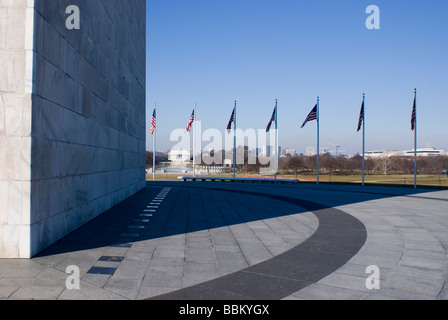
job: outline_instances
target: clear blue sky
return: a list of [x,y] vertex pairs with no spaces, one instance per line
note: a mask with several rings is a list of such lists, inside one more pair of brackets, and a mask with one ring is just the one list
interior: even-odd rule
[[[195,101],[198,105],[198,120],[202,121],[202,129],[213,128],[221,130],[223,135],[233,107],[234,100],[238,100],[238,127],[244,129],[264,129],[270,119],[276,98],[279,104],[279,145],[296,149],[303,153],[306,147],[316,145],[316,126],[314,121],[301,130],[301,124],[316,102],[316,97],[320,96],[321,146],[331,148],[331,144],[339,144],[346,154],[361,152],[362,133],[355,133],[363,94],[366,93],[366,146],[367,150],[382,149],[413,149],[413,135],[410,126],[414,87],[418,89],[418,119],[419,147],[435,147],[448,150],[448,9],[448,1],[434,0],[373,0],[316,0],[148,0],[147,23],[147,115],[148,130],[154,102],[158,103],[158,150],[170,149],[176,143],[169,141],[171,131],[186,126]],[[368,30],[365,25],[367,5],[377,5],[380,10],[380,30]],[[147,149],[152,151],[152,137],[148,134]]]

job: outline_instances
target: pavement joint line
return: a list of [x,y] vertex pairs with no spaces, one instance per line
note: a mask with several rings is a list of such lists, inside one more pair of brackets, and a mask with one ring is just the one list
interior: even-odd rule
[[[218,296],[220,291],[228,291],[234,294],[245,294],[248,287],[260,287],[251,294],[252,298],[265,300],[270,299],[282,299],[322,279],[327,275],[333,273],[354,257],[365,244],[367,237],[367,231],[365,225],[357,218],[335,207],[299,198],[262,192],[234,190],[226,190],[211,188],[218,192],[218,196],[222,192],[230,192],[257,196],[281,201],[301,207],[315,215],[319,221],[319,226],[313,235],[303,242],[291,249],[277,256],[263,261],[231,274],[220,277],[189,287],[150,298],[163,300],[180,299],[187,300],[195,296],[199,287],[207,287]],[[337,229],[341,229],[336,235],[331,237],[332,242],[339,247],[353,246],[349,253],[335,256],[333,252],[313,251],[307,253],[305,249],[309,246],[313,247],[316,241],[328,241],[329,231],[328,224],[334,224],[335,218],[342,225]],[[289,278],[295,278],[294,285],[289,285],[281,290],[270,290],[279,285],[278,282],[288,281]],[[332,262],[318,272],[309,266],[319,266],[319,260],[328,260]],[[346,232],[351,231],[356,235],[355,239],[351,239],[340,233],[344,229],[349,228]],[[244,288],[236,284],[242,279],[245,279],[244,275],[248,275]],[[272,267],[283,259],[286,263],[283,267],[279,268]],[[260,280],[266,281],[262,286],[258,285]],[[234,212],[235,207],[230,206]],[[309,280],[304,280],[309,276]]]
[[[405,197],[417,199],[432,200],[434,201],[441,200],[448,201],[448,200],[426,197],[422,197],[418,194],[414,195],[391,194],[395,192],[390,192],[392,197],[399,200],[392,202],[386,204],[386,208],[390,211],[391,217],[389,218],[387,210],[385,212],[381,212],[380,209],[376,209],[372,207],[363,206],[364,203],[371,201],[372,199],[365,200],[364,197],[360,197],[356,197],[354,201],[352,202],[343,203],[345,196],[341,196],[342,200],[339,200],[339,196],[337,193],[331,196],[330,196],[328,200],[324,200],[325,195],[330,194],[327,192],[322,193],[323,197],[321,198],[316,198],[316,195],[321,195],[320,191],[326,191],[322,189],[314,189],[310,190],[308,194],[305,188],[299,189],[300,190],[305,190],[303,194],[299,194],[299,192],[295,193],[291,192],[282,192],[287,189],[281,185],[281,187],[272,191],[259,188],[259,194],[265,197],[272,197],[273,200],[277,197],[281,198],[285,198],[289,197],[292,199],[296,199],[299,201],[303,200],[305,201],[315,199],[317,199],[315,203],[319,205],[317,208],[312,208],[318,211],[321,211],[321,215],[323,216],[327,213],[320,206],[319,203],[322,203],[322,206],[326,206],[338,209],[356,218],[362,222],[365,226],[368,231],[369,231],[369,236],[368,240],[366,244],[363,248],[364,250],[359,252],[352,257],[357,257],[356,261],[350,262],[350,260],[343,266],[350,265],[346,269],[342,270],[337,270],[329,274],[330,277],[325,281],[321,283],[321,279],[311,283],[316,284],[309,290],[306,286],[303,291],[299,290],[292,294],[283,298],[288,299],[294,299],[294,294],[299,299],[303,299],[309,297],[313,298],[316,297],[324,297],[328,296],[328,292],[324,291],[329,287],[329,293],[335,293],[335,298],[338,298],[337,294],[340,294],[340,297],[349,297],[349,299],[357,299],[363,300],[363,299],[387,297],[397,298],[401,297],[408,300],[411,295],[406,295],[405,289],[409,283],[405,283],[406,286],[400,287],[397,283],[401,278],[406,279],[413,276],[408,276],[406,272],[403,272],[403,270],[399,270],[400,265],[404,263],[404,267],[418,269],[417,271],[422,272],[426,269],[435,270],[436,266],[435,263],[428,266],[422,262],[425,262],[422,257],[416,257],[416,254],[424,251],[423,247],[425,243],[431,244],[435,241],[438,241],[442,250],[441,253],[446,253],[448,250],[448,246],[446,246],[446,242],[444,237],[444,232],[442,228],[447,225],[442,218],[445,219],[445,215],[443,211],[438,209],[440,207],[440,201],[438,201],[439,203],[435,203],[434,206],[438,205],[436,212],[432,215],[428,217],[430,218],[432,217],[431,223],[434,223],[434,225],[427,225],[424,223],[429,223],[429,221],[423,219],[423,215],[416,215],[414,221],[414,215],[410,216],[411,213],[413,214],[417,212],[419,208],[418,206],[414,208],[411,204],[406,206],[398,207],[404,210],[397,213],[392,212],[393,208],[392,204],[399,206],[399,202],[404,200],[398,198]],[[361,277],[364,281],[364,277],[360,275],[364,275],[363,271],[366,265],[370,264],[369,260],[365,257],[372,255],[372,252],[376,253],[384,249],[386,253],[377,257],[381,271],[381,286],[383,289],[383,283],[391,278],[393,281],[393,283],[386,285],[384,283],[384,289],[390,289],[382,292],[380,291],[375,292],[375,291],[366,292],[361,298],[358,293],[363,293],[363,291],[357,291],[356,286],[351,286],[348,289],[342,281],[337,279],[339,273],[340,274],[345,275],[353,277],[354,276]],[[262,290],[264,285],[263,283],[262,283],[251,289],[247,288],[249,290],[241,291],[240,293],[236,293],[234,289],[232,289],[232,283],[234,283],[236,288],[238,285],[238,281],[230,282],[232,281],[227,281],[228,283],[227,285],[225,275],[224,276],[213,278],[209,281],[222,280],[212,283],[202,282],[197,284],[196,287],[201,286],[202,290],[197,290],[195,293],[197,298],[202,299],[201,297],[207,298],[210,296],[205,296],[203,292],[210,292],[210,290],[217,290],[224,294],[224,296],[228,296],[226,294],[243,297],[247,299],[253,298],[255,297],[251,295],[253,290],[253,294],[257,294],[256,290],[259,286]],[[121,275],[118,275],[118,271],[117,275],[112,276],[104,275],[99,277],[106,279],[110,279],[105,282],[105,284],[101,284],[102,281],[97,281],[95,276],[93,277],[89,276],[82,280],[95,286],[107,292],[111,292],[124,298],[128,299],[134,299],[145,298],[146,292],[142,289],[147,289],[141,283],[139,286],[132,284],[137,288],[139,293],[134,298],[130,297],[130,295],[126,293],[125,289],[117,287],[115,283],[110,287],[106,287],[108,283],[113,283],[111,282],[115,278],[119,279]],[[194,198],[190,197],[188,198],[191,208],[199,208],[198,214],[202,214],[202,210],[207,209],[207,205],[212,203],[216,203],[216,210],[214,207],[213,210],[222,211],[222,214],[224,214],[231,210],[232,216],[237,214],[241,214],[239,211],[237,212],[231,208],[231,206],[225,206],[225,208],[220,208],[218,204],[225,203],[220,198],[219,193],[212,192],[214,193],[210,194],[216,197],[216,201],[212,201],[213,199],[209,199],[208,194],[204,193],[199,194],[200,198],[200,202],[195,202],[198,198],[195,196]],[[284,265],[279,265],[278,273],[271,273],[269,269],[265,268],[261,268],[253,269],[246,271],[249,275],[255,277],[256,275],[260,279],[266,278],[270,278],[272,277],[278,279],[278,283],[281,284],[283,279],[289,279],[289,273],[285,272],[284,274],[281,269],[288,266]],[[143,237],[139,239],[135,239],[128,237],[118,237],[110,240],[113,241],[107,243],[110,247],[114,247],[131,248],[135,241],[143,240],[145,235],[142,233],[138,235]],[[389,228],[382,230],[383,223],[385,227],[386,226],[394,226],[394,232],[398,232],[401,236],[401,241],[402,242],[398,243],[399,239],[391,238],[394,242],[392,246],[390,243],[390,248],[383,247],[377,248],[377,245],[386,246],[387,240],[380,236],[384,233],[385,237],[389,235],[389,233],[394,233]],[[228,191],[232,191],[235,193],[243,193],[242,198],[238,197],[239,203],[243,202],[243,207],[249,207],[249,203],[244,203],[244,194],[246,193],[251,194],[249,193],[256,194],[258,189],[245,188],[241,190],[239,189],[229,190],[218,188],[210,188],[201,188],[203,189],[220,190],[225,192]],[[257,227],[261,229],[260,233],[256,232],[254,233],[258,238],[266,236],[264,232],[264,228],[262,228],[261,223],[266,223],[263,217],[256,216],[257,220],[252,220],[258,222],[253,224],[254,228],[249,228],[253,231],[258,231]],[[446,282],[446,273],[442,269],[441,271],[445,277],[445,280],[439,283],[443,284],[440,288],[440,292],[435,296],[443,299],[448,297],[448,292],[447,290],[448,282]],[[396,261],[395,265],[390,264],[390,267],[388,262],[384,267],[381,266],[382,260],[386,260],[389,261],[389,256],[385,254],[391,254],[395,252],[395,245],[398,249],[401,248],[401,255],[397,250],[397,255],[400,254],[400,256],[395,259],[395,258],[390,262]],[[115,261],[109,261],[112,263],[107,263],[107,261],[102,263],[96,263],[92,266],[99,267],[113,267],[117,266],[117,271],[120,268],[117,264],[120,265]],[[143,224],[143,222],[136,219],[132,222],[134,217],[132,216],[128,219],[127,219],[124,227],[131,227],[128,225],[136,225]],[[113,250],[108,252],[111,257],[115,255],[120,256],[122,255],[127,256],[127,254],[122,254],[128,250],[126,249],[122,249],[118,250]],[[442,262],[442,258],[434,257],[436,263],[440,262],[444,264],[442,266],[446,268],[448,260],[444,257]],[[189,186],[182,186],[181,188],[175,188],[177,196],[179,189],[188,193],[193,194],[189,188]],[[428,239],[428,237],[424,237],[425,234],[419,232],[419,230],[424,230],[431,232],[435,239]],[[281,296],[283,294],[275,292],[275,288],[273,291],[268,292],[268,298],[273,297]],[[169,205],[166,209],[164,205],[162,208],[167,210],[165,211],[172,210],[174,213],[180,206],[173,206]],[[426,212],[425,209],[429,210],[430,206],[426,208],[427,201],[421,204],[422,208],[422,212],[430,214],[432,212]],[[167,235],[167,243],[174,246],[175,244],[170,242],[170,235],[162,234],[162,240]],[[381,190],[379,190],[383,193],[373,192],[361,192],[364,194],[377,194],[379,195],[387,193]],[[429,278],[422,278],[421,280],[425,283],[425,279],[429,279],[428,286],[432,284],[432,275],[430,274]],[[414,246],[407,248],[405,244],[410,242],[408,241],[412,241],[411,245],[419,245],[419,248],[414,248]],[[379,214],[375,216],[376,220],[372,218],[368,217],[367,213],[375,213]],[[318,240],[320,241],[314,240],[315,243],[323,243],[329,239]],[[315,272],[318,272],[319,266],[325,266],[325,263],[321,264],[315,264],[317,267]],[[361,193],[360,191],[343,190],[343,192]],[[337,253],[345,254],[344,252],[336,250],[338,252],[334,252],[333,256],[340,255]],[[236,280],[241,280],[245,281],[245,278],[238,279],[238,277],[234,278],[231,277],[227,279]],[[299,253],[309,251],[304,248],[296,251]],[[324,226],[330,229],[328,224],[334,223],[332,221],[328,221]],[[100,257],[98,261],[102,261],[107,254],[108,253],[104,252],[104,256]],[[153,298],[159,299],[160,297],[153,295],[154,290],[150,291]],[[35,261],[40,264],[44,264],[46,267],[47,263],[39,260]],[[385,197],[379,196],[372,200],[381,200]],[[245,211],[246,208],[239,207],[234,209]],[[276,214],[276,220],[284,213],[280,211],[278,217]],[[139,218],[138,212],[134,212],[135,218]],[[410,240],[414,232],[417,238]],[[440,222],[441,226],[436,228],[436,222]],[[410,264],[415,261],[412,259],[419,259],[415,262],[419,265]],[[207,226],[206,224],[205,229],[200,228],[201,232],[203,230],[207,231],[208,224]],[[312,212],[314,211],[310,209],[302,208],[306,211]],[[279,255],[276,255],[274,259],[279,261],[284,259],[275,259],[279,257]],[[326,247],[319,248],[319,251],[329,248]],[[283,289],[287,290],[286,286],[285,288],[279,287],[279,292]],[[342,192],[341,190],[330,190],[329,187],[327,191],[339,191]],[[53,262],[52,264],[51,260],[48,266],[52,268]],[[195,218],[197,213],[191,210]],[[304,224],[305,227],[312,228],[308,224]],[[139,220],[147,220],[149,223],[149,219],[141,218]],[[242,230],[236,228],[237,234]],[[383,271],[383,269],[389,270],[385,274]],[[297,260],[296,262],[300,265],[301,261]],[[145,202],[148,200],[142,199],[139,200]],[[260,263],[263,263],[270,260],[264,260]],[[394,276],[399,276],[397,279],[393,279]],[[234,196],[228,196],[228,194],[226,198],[231,198]],[[363,202],[359,205],[358,204],[358,198],[359,198],[359,202]],[[431,256],[428,256],[429,261],[431,261]],[[255,197],[254,199],[249,199],[252,201],[256,201]],[[117,237],[120,233],[120,231],[117,231]],[[271,262],[271,266],[275,266],[273,262]],[[351,292],[356,294],[349,296]],[[233,230],[231,228],[230,231],[233,235]],[[403,257],[408,259],[404,262]],[[240,245],[239,240],[237,242],[239,247]],[[179,202],[179,197],[175,199]],[[407,213],[408,208],[412,212],[408,212]],[[407,223],[412,221],[412,225]],[[136,251],[140,254],[140,249]],[[229,236],[231,237],[232,235],[227,235],[226,233],[226,237]],[[431,289],[431,295],[432,293],[432,287],[427,290]],[[226,219],[228,215],[222,218]],[[223,221],[222,223],[227,223],[227,221]],[[409,256],[406,256],[406,253],[409,253]],[[394,289],[397,289],[397,291],[393,292]],[[244,223],[246,224],[249,222],[245,221]],[[433,250],[439,252],[439,249],[435,250]],[[336,261],[340,259],[336,257]],[[295,269],[299,266],[295,265]],[[230,290],[226,290],[228,286]],[[61,298],[64,297],[60,293]],[[153,256],[155,251],[154,250],[152,254]],[[99,255],[93,260],[96,260]],[[57,270],[62,272],[62,270],[54,269]],[[41,294],[36,291],[36,294]],[[191,237],[195,240],[197,238]],[[275,247],[273,245],[268,247]],[[367,273],[365,277],[369,276]],[[0,279],[4,280],[1,276]],[[337,291],[341,288],[340,292]],[[344,208],[345,205],[348,208]],[[227,225],[223,225],[224,228]],[[341,230],[335,230],[339,232]],[[209,232],[209,238],[211,235]],[[72,249],[69,246],[68,249]],[[308,261],[302,261],[305,263]],[[5,279],[9,279],[6,276]],[[208,290],[204,290],[205,287]],[[161,297],[163,300],[163,294]],[[340,229],[345,229],[343,228],[337,228]],[[372,234],[375,236],[371,237]],[[437,268],[439,268],[438,265],[437,263]],[[380,218],[381,222],[378,220]],[[138,232],[143,232],[139,230]],[[411,269],[407,271],[412,271]],[[399,292],[401,290],[404,292]],[[372,227],[372,230],[369,229]],[[129,230],[130,232],[134,231]],[[235,235],[232,237],[235,238]],[[424,292],[424,289],[421,290]],[[267,221],[271,221],[270,219]],[[263,244],[265,243],[261,241]],[[124,263],[122,266],[124,267]],[[373,233],[370,232],[371,230]],[[426,255],[423,256],[426,257]],[[216,255],[215,258],[216,261]],[[284,270],[287,271],[287,269]],[[439,271],[439,269],[436,270]],[[420,273],[417,274],[420,275]],[[436,278],[439,279],[439,277]],[[247,280],[250,281],[250,279]]]
[[122,237],[137,238],[141,235],[138,233],[122,233],[121,236]]
[[125,257],[123,256],[101,256],[98,260],[98,261],[115,262],[121,262],[123,261]]
[[131,248],[132,246],[132,244],[131,243],[123,242],[118,242],[113,244],[112,243],[111,247],[124,248]]

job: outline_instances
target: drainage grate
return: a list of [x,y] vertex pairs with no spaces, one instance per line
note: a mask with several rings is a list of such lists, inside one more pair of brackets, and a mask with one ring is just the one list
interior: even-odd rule
[[114,262],[122,262],[124,258],[125,257],[111,256],[103,256],[99,258],[99,261]]
[[131,248],[132,246],[132,244],[128,243],[114,243],[116,244],[112,244],[111,247],[124,248]]
[[112,275],[115,273],[116,269],[117,268],[103,267],[91,267],[87,273],[88,274],[106,275]]

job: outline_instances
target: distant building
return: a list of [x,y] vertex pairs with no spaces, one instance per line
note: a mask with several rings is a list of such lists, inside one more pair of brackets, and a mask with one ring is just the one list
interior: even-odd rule
[[[370,158],[392,157],[393,156],[402,156],[413,157],[414,155],[414,150],[405,150],[407,151],[399,150],[392,150],[394,151],[386,150],[376,150],[372,151],[367,151],[365,155]],[[448,156],[448,152],[434,148],[418,148],[417,151],[417,157],[439,156]]]
[[[416,150],[417,152],[417,157],[440,156],[447,156],[448,154],[448,152],[442,151],[444,150],[439,150],[435,148],[421,148]],[[409,156],[413,157],[414,155],[414,150],[409,150],[407,151],[403,151],[403,156]]]
[[224,168],[229,168],[233,166],[233,159],[224,159]]
[[296,150],[294,149],[289,148],[285,148],[281,150],[282,152],[280,153],[284,156],[292,156],[296,155]]
[[404,152],[400,151],[380,150],[374,150],[372,151],[366,151],[365,153],[365,157],[372,158],[393,157],[391,156],[402,156]]
[[269,146],[263,145],[261,149],[261,153],[260,155],[265,157],[269,157],[271,154],[271,146]]
[[191,159],[190,155],[190,151],[186,150],[170,150],[168,154],[168,160],[176,164],[183,164],[190,163]]
[[314,147],[307,147],[305,153],[306,156],[312,156],[317,154],[316,152],[316,148]]
[[[260,156],[267,157],[274,157],[275,155],[275,147],[268,145],[269,146],[263,145],[259,154]],[[282,150],[281,146],[278,146],[278,154],[279,156],[282,152]]]

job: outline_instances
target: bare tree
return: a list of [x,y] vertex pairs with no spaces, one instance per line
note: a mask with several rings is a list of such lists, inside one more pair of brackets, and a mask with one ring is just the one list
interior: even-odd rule
[[286,162],[285,165],[286,168],[294,171],[297,180],[297,175],[299,170],[303,168],[304,164],[304,162],[303,157],[295,156],[291,157],[289,157]]
[[[146,152],[146,166],[147,168],[152,167],[153,163],[153,152],[147,151]],[[160,162],[167,161],[168,157],[164,154],[158,153],[156,151],[156,164],[159,164]]]
[[303,157],[304,163],[304,169],[310,170],[313,174],[317,167],[317,156],[305,156]]
[[390,157],[387,156],[383,156],[376,159],[375,160],[375,165],[374,170],[378,173],[386,175],[390,172],[389,171],[391,168],[392,161]]
[[349,159],[345,159],[347,160],[346,169],[349,173],[354,174],[357,170],[359,173],[362,169],[362,156],[358,154]]

